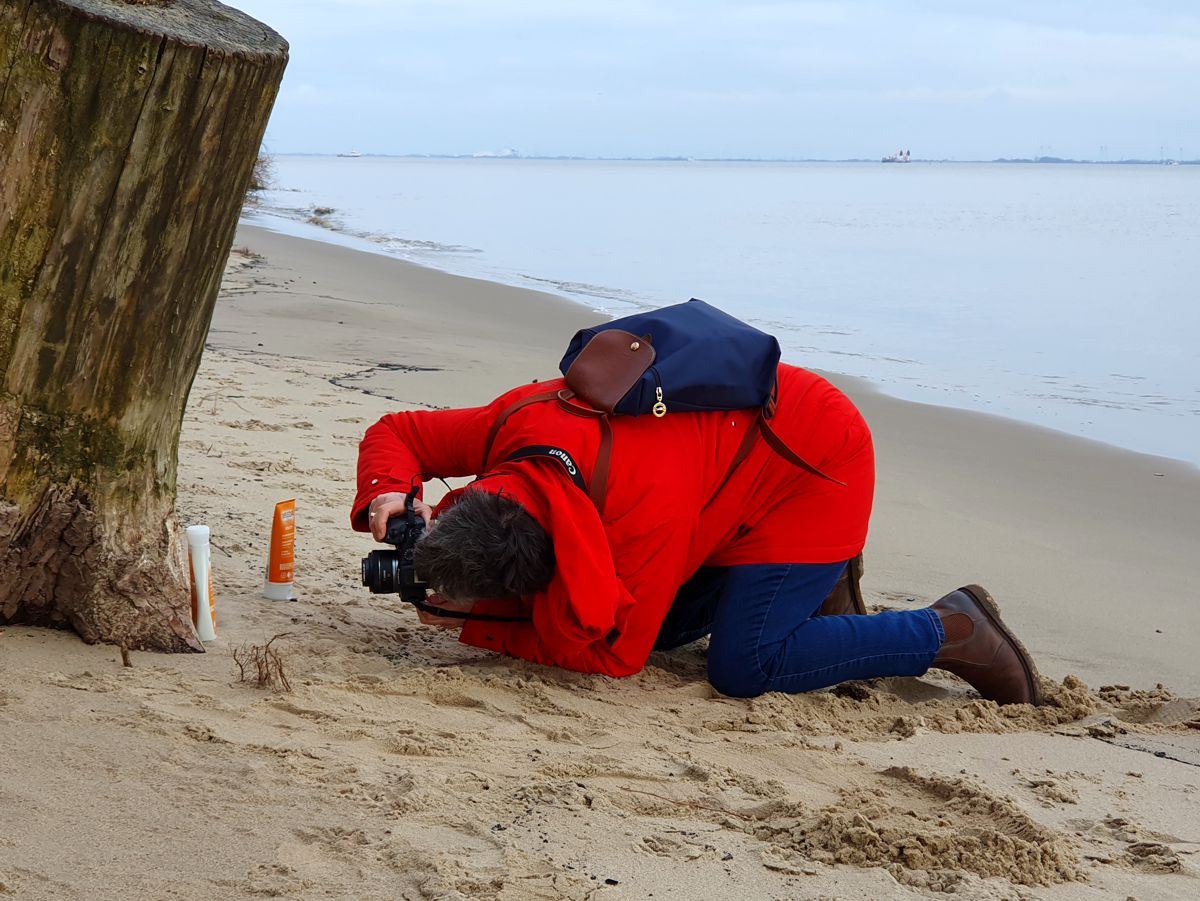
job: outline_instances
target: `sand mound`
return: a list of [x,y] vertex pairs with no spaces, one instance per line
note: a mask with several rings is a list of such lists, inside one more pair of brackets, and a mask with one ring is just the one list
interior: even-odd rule
[[880,772],[873,787],[841,792],[840,802],[812,811],[794,803],[771,803],[754,812],[754,821],[747,827],[754,835],[771,841],[808,859],[824,863],[885,867],[902,883],[945,890],[959,878],[954,871],[965,871],[983,877],[1000,877],[1022,885],[1045,885],[1082,879],[1075,853],[1066,839],[1032,820],[1012,800],[994,795],[969,780],[920,775],[910,767],[895,767]]
[[1151,728],[1145,731],[1183,731],[1200,729],[1200,699],[1179,697],[1159,683],[1153,690],[1134,690],[1124,685],[1114,685],[1102,686],[1097,693],[1099,698],[1112,708],[1116,717],[1125,722]]
[[1020,705],[1003,706],[968,695],[960,688],[939,688],[929,683],[901,678],[847,684],[831,691],[792,696],[773,694],[750,700],[741,716],[703,722],[709,730],[753,732],[780,731],[863,740],[913,737],[921,729],[950,734],[971,733],[1007,733],[1046,730],[1085,718],[1097,710],[1097,700],[1082,681],[1070,675],[1061,684],[1042,679],[1047,702],[1042,706]]

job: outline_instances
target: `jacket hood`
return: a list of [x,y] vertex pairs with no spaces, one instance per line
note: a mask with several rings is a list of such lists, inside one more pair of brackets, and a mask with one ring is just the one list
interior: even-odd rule
[[465,489],[500,494],[518,502],[550,536],[555,558],[555,572],[547,588],[530,599],[534,621],[541,634],[545,628],[558,633],[562,640],[572,645],[589,643],[605,638],[615,628],[615,614],[621,594],[610,547],[598,512],[591,501],[552,460],[529,459],[501,464],[472,483]]

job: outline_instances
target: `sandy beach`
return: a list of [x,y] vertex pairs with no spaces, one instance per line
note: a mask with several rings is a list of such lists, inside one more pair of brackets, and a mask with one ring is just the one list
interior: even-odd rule
[[[202,656],[133,655],[128,669],[114,648],[83,645],[74,635],[19,627],[0,628],[0,896],[31,899],[184,898],[628,899],[777,898],[1191,899],[1200,896],[1200,685],[1194,642],[1200,631],[1200,470],[996,418],[894,400],[853,379],[831,376],[861,407],[876,434],[880,478],[863,582],[870,604],[917,607],[968,581],[988,586],[1050,683],[1048,706],[997,708],[948,677],[872,681],[808,695],[736,700],[716,695],[704,679],[703,645],[654,656],[642,674],[620,681],[538,667],[461,646],[391,598],[370,596],[359,584],[359,559],[374,545],[348,528],[357,440],[387,410],[476,405],[521,382],[553,376],[565,340],[596,315],[563,299],[242,226],[184,423],[180,452],[179,517],[212,526],[219,637]],[[277,500],[297,498],[297,602],[270,602],[260,596],[271,512]],[[277,636],[292,691],[267,691],[239,681],[232,650]]]

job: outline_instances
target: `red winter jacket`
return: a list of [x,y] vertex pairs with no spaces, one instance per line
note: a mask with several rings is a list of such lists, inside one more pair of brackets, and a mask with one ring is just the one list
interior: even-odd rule
[[360,446],[357,495],[350,520],[357,531],[368,531],[368,506],[381,492],[407,491],[422,472],[449,477],[490,473],[473,490],[500,491],[521,502],[553,539],[557,570],[547,590],[522,602],[478,601],[476,611],[532,614],[529,623],[466,622],[459,641],[545,664],[615,676],[635,674],[644,664],[678,588],[700,567],[756,563],[827,563],[850,559],[864,547],[874,488],[874,455],[869,429],[854,405],[830,383],[805,369],[780,365],[778,406],[771,427],[793,452],[830,478],[821,478],[785,460],[760,438],[723,488],[721,482],[756,412],[669,413],[664,418],[612,416],[612,458],[602,516],[556,461],[546,458],[497,463],[518,448],[549,444],[570,452],[590,486],[601,431],[595,419],[574,415],[553,401],[531,404],[512,414],[499,431],[489,454],[490,469],[482,459],[490,426],[515,400],[561,386],[561,381],[521,386],[480,408],[390,414],[368,429]]

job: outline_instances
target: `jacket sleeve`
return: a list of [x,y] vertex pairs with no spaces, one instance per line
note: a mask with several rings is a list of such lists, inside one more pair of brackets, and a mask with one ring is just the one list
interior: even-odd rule
[[[642,546],[641,561],[630,561],[629,574],[616,579],[613,586],[616,595],[609,602],[615,612],[614,623],[615,631],[598,640],[578,642],[560,628],[554,611],[558,605],[545,603],[551,599],[543,595],[534,599],[532,621],[512,623],[466,621],[460,634],[460,642],[546,665],[553,665],[576,671],[618,676],[632,675],[642,669],[651,652],[661,624],[683,581],[688,542],[676,530],[669,528],[656,529]],[[480,601],[475,607],[478,612],[513,613],[501,602]]]
[[387,492],[406,492],[421,485],[421,473],[431,473],[444,477],[476,475],[480,471],[486,438],[493,423],[509,405],[524,396],[542,389],[543,385],[525,385],[506,393],[487,406],[439,411],[416,411],[387,414],[368,429],[360,443],[357,470],[357,494],[351,512],[351,526],[358,531],[369,531],[367,508],[376,497]]

